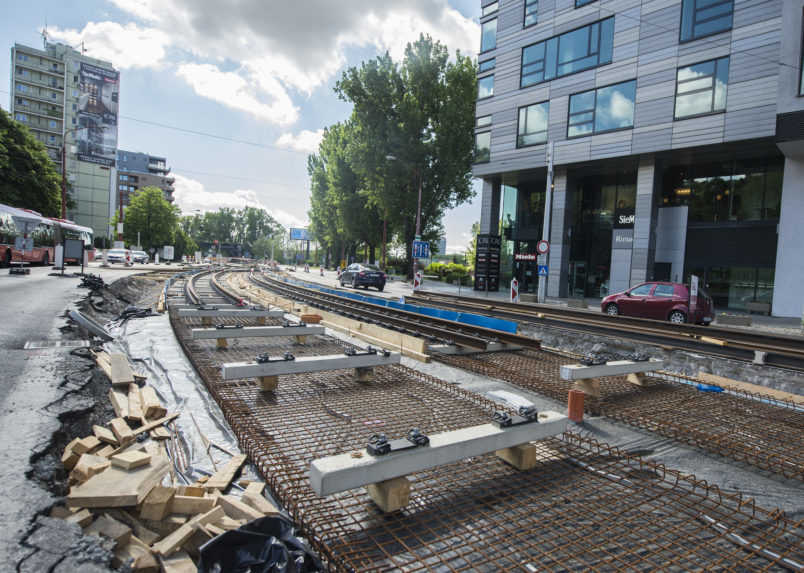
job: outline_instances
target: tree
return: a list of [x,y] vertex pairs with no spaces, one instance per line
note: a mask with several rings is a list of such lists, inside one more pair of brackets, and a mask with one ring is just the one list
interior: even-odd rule
[[144,249],[157,248],[170,244],[173,240],[178,226],[179,211],[177,207],[165,200],[161,189],[150,186],[142,188],[132,199],[129,206],[125,208],[124,219],[124,237],[128,244],[136,243],[139,232],[141,245]]
[[475,264],[476,250],[477,236],[479,233],[480,227],[479,222],[473,222],[470,232],[470,241],[466,249],[465,255],[468,266],[473,269]]
[[185,255],[192,256],[198,250],[198,246],[191,236],[186,233],[180,226],[177,226],[174,231],[174,236],[172,242],[174,249],[174,255],[176,258],[180,258]]
[[441,221],[446,210],[469,200],[472,196],[471,175],[476,78],[475,67],[471,59],[456,52],[455,62],[450,62],[447,48],[424,34],[417,41],[407,46],[403,61],[398,65],[386,54],[345,72],[335,88],[340,98],[353,104],[352,126],[348,156],[353,170],[365,180],[365,193],[368,205],[375,205],[381,218],[387,218],[392,231],[401,235],[405,244],[409,277],[411,272],[411,247],[416,231],[415,226],[419,187],[422,191],[421,220],[421,236],[434,242],[442,233]]
[[0,202],[13,206],[36,210],[47,216],[59,216],[61,201],[61,177],[46,151],[45,146],[34,137],[24,125],[12,119],[10,115],[0,108]]

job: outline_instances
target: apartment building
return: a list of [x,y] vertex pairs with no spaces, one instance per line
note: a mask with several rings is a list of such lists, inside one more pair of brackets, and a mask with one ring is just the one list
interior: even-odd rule
[[[766,303],[777,316],[801,316],[804,296],[798,286],[804,278],[804,204],[802,185],[804,122],[801,73],[803,0],[482,0],[474,175],[483,180],[480,232],[500,248],[499,269],[485,270],[489,289],[518,277],[521,292],[536,292],[539,270],[547,274],[546,296],[599,298],[648,280],[689,281],[691,274],[699,276],[720,309],[746,309],[749,302]],[[550,240],[549,254],[538,256],[536,246],[543,236]]]
[[75,220],[79,224],[93,228],[96,237],[108,236],[112,231],[109,224],[114,208],[115,155],[117,142],[117,124],[119,85],[119,74],[110,63],[89,57],[67,45],[45,42],[42,50],[16,43],[11,49],[11,89],[10,108],[13,117],[28,127],[35,137],[44,143],[49,155],[61,172],[62,156],[66,158],[64,168],[75,208],[66,211],[67,218]]
[[175,178],[170,175],[171,170],[167,165],[166,158],[154,156],[145,153],[117,150],[117,200],[122,202],[123,206],[128,206],[131,198],[141,188],[151,186],[160,188],[163,192],[165,199],[173,203],[173,197]]

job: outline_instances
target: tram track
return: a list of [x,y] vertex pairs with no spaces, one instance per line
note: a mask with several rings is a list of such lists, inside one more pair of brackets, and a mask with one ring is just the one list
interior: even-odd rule
[[[266,349],[266,341],[241,338],[224,351],[216,348],[213,340],[192,340],[190,330],[199,320],[180,318],[174,309],[170,316],[176,336],[237,436],[241,446],[265,478],[272,491],[332,571],[482,571],[585,570],[604,571],[674,569],[766,570],[784,572],[804,565],[804,523],[705,482],[573,433],[537,442],[539,464],[531,471],[517,471],[491,454],[410,475],[413,486],[409,507],[392,514],[381,514],[362,488],[319,499],[311,490],[307,476],[311,458],[361,449],[371,434],[380,430],[392,436],[418,426],[426,433],[465,427],[487,420],[499,406],[481,396],[415,370],[397,365],[378,368],[375,381],[366,387],[344,371],[284,376],[275,392],[263,392],[253,380],[223,381],[219,375],[222,361],[249,360]],[[208,273],[194,277],[192,289],[201,305],[221,298],[233,303],[238,295],[224,285],[225,273]],[[318,334],[303,344],[294,344],[292,338],[273,340],[267,344],[303,355],[327,354],[346,344]]]

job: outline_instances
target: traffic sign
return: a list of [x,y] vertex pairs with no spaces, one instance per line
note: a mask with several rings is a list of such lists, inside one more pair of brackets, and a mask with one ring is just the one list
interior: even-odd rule
[[538,265],[538,276],[548,276],[548,266],[546,265]]
[[412,254],[413,258],[430,258],[430,247],[429,242],[425,241],[418,240],[414,240],[412,246]]
[[538,254],[543,255],[547,254],[549,251],[549,242],[545,240],[540,240],[537,244],[536,248],[538,253]]

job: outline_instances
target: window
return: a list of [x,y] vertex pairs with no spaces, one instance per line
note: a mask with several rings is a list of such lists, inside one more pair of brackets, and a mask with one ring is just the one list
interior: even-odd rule
[[519,108],[518,121],[517,147],[522,147],[544,143],[547,139],[547,133],[549,102],[544,102]]
[[491,131],[484,132],[475,134],[475,163],[482,163],[490,161],[490,151]]
[[18,120],[16,121],[27,122],[28,119],[26,114],[18,113],[16,114],[15,115],[15,119]]
[[491,115],[487,115],[485,116],[481,116],[476,118],[476,127],[485,127],[491,125],[492,121],[492,117]]
[[631,296],[648,296],[651,290],[654,285],[653,283],[648,283],[636,287],[630,291]]
[[478,79],[478,100],[487,98],[493,96],[494,88],[494,75],[490,75]]
[[526,0],[525,3],[524,22],[524,26],[527,27],[533,25],[537,23],[538,15],[538,0]]
[[481,73],[495,68],[496,62],[496,58],[492,58],[478,63],[478,72]]
[[675,108],[675,115],[676,119],[722,111],[726,108],[727,87],[729,68],[729,57],[717,59],[678,69]]
[[575,8],[579,8],[583,6],[587,5],[597,0],[575,0]]
[[52,63],[51,66],[53,70],[58,70],[58,64],[56,63]]
[[611,62],[613,48],[614,18],[612,17],[523,48],[522,54],[520,87],[524,87],[591,68]]
[[51,95],[51,99],[55,100],[57,99],[57,95],[55,92],[50,94]]
[[731,29],[732,25],[733,0],[682,0],[682,10],[680,40],[684,42],[722,32]]
[[72,92],[72,97],[79,97],[79,91],[77,89],[73,89]]
[[636,81],[630,81],[580,93],[571,96],[569,106],[568,137],[576,137],[633,127]]
[[76,123],[76,118],[73,117],[72,120],[72,124],[75,125],[76,125],[77,121]]
[[495,49],[496,45],[497,18],[482,23],[481,34],[481,53],[484,52]]
[[23,105],[24,100],[21,98],[16,98],[16,104],[19,105]]
[[655,288],[653,296],[656,297],[674,297],[674,289],[673,285],[657,284],[656,288]]
[[128,176],[126,175],[120,175],[119,179],[121,180],[119,181],[126,181],[128,180]]
[[57,122],[53,120],[50,120],[49,123],[49,128],[52,129],[56,129],[57,127]]
[[494,2],[482,8],[482,12],[481,17],[484,17],[498,11],[499,6],[499,2]]
[[22,92],[24,92],[23,93],[28,91],[28,87],[25,85],[21,84],[17,84],[16,87],[17,91]]
[[50,143],[54,143],[55,141],[55,136],[53,135],[49,135],[49,141]]

